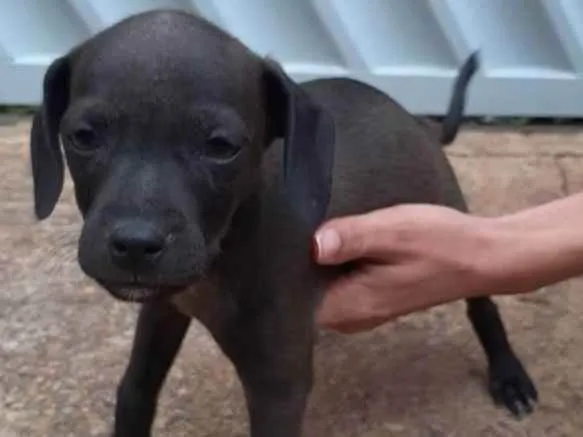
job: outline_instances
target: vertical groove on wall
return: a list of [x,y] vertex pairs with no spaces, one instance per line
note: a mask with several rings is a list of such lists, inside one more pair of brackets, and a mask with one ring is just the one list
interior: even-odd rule
[[14,63],[43,65],[49,59],[69,49],[79,40],[85,38],[90,32],[85,23],[77,14],[70,4],[61,2],[55,5],[48,2],[37,2],[33,0],[20,0],[16,2],[6,2],[0,3],[3,12],[0,16],[0,41]]
[[67,0],[68,2],[75,11],[79,18],[83,20],[92,34],[97,32],[103,28],[105,24],[99,14],[95,7],[95,3],[90,0]]
[[347,30],[347,25],[335,7],[333,0],[313,0],[315,10],[319,16],[322,23],[325,27],[328,33],[337,46],[338,50],[342,55],[346,63],[347,68],[358,71],[363,71],[368,70],[369,66],[354,41],[350,36]]
[[496,70],[497,74],[511,76],[524,75],[528,77],[536,74],[541,77],[551,77],[571,70],[572,66],[540,1],[536,0],[514,0],[510,3],[506,0],[473,0],[473,2],[449,2],[462,25],[466,34],[470,35],[477,45],[485,50],[485,62],[490,71]]
[[543,0],[543,5],[562,45],[575,71],[583,74],[583,5],[580,0]]
[[455,55],[459,63],[463,62],[469,53],[480,47],[467,39],[460,24],[452,10],[450,3],[457,0],[427,0],[436,21],[449,43],[452,51]]
[[399,74],[404,71],[409,70],[418,74],[441,74],[456,64],[455,56],[426,2],[403,2],[399,0],[369,0],[365,8],[360,2],[348,2],[340,0],[333,0],[336,10],[345,23],[348,34],[368,64],[375,74]]
[[305,1],[297,2],[291,2],[287,0],[247,0],[243,2],[234,2],[228,0],[215,1],[226,28],[239,38],[248,44],[250,48],[260,55],[268,55],[286,63],[288,68],[292,68],[296,71],[319,71],[324,74],[343,66],[344,61],[335,44],[326,30],[321,24],[320,19],[310,2]]
[[215,1],[211,0],[191,0],[192,8],[195,13],[199,14],[216,25],[226,29],[225,25]]
[[4,64],[8,64],[12,62],[12,58],[9,54],[4,47],[2,43],[2,41],[0,38],[0,67]]

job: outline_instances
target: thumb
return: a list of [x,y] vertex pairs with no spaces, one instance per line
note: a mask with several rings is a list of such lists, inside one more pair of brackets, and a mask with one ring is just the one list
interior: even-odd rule
[[316,261],[322,264],[338,264],[359,259],[359,258],[370,257],[382,250],[382,245],[379,241],[378,228],[378,221],[371,216],[367,215],[361,215],[341,218],[332,220],[324,224],[316,231],[314,241]]

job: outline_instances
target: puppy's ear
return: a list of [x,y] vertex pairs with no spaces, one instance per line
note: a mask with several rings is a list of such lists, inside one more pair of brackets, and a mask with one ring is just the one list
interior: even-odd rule
[[265,78],[267,89],[267,118],[271,137],[284,138],[284,188],[293,205],[311,228],[316,228],[325,217],[331,194],[335,136],[334,121],[331,115],[308,95],[306,91],[286,74],[281,66],[270,58],[265,58]]
[[64,112],[68,104],[69,84],[69,64],[66,56],[53,61],[46,71],[43,81],[43,93],[41,105],[34,115],[30,135],[30,146],[33,180],[35,213],[38,219],[43,220],[51,214],[60,196],[63,187],[64,175],[64,164],[59,141],[59,125]]

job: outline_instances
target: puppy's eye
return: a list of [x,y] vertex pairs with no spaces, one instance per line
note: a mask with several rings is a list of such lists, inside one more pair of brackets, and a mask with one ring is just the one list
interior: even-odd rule
[[233,142],[225,136],[220,134],[212,134],[207,141],[204,154],[207,157],[215,161],[222,162],[227,162],[235,158],[239,154],[241,147]]
[[91,128],[87,127],[82,127],[75,130],[67,135],[67,139],[72,146],[77,150],[81,152],[88,152],[92,151],[97,147],[96,134]]

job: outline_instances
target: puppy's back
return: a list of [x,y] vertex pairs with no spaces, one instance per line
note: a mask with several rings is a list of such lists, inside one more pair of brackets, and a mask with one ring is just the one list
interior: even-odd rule
[[348,214],[355,214],[400,203],[435,203],[465,209],[465,205],[452,169],[439,142],[439,134],[428,127],[425,123],[408,113],[403,107],[388,96],[369,85],[351,79],[334,78],[315,80],[304,84],[305,89],[334,116],[336,124],[335,162],[332,199],[329,210],[329,217]]

